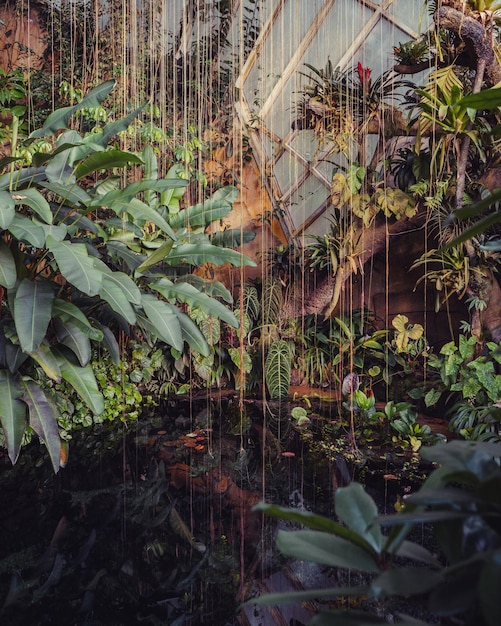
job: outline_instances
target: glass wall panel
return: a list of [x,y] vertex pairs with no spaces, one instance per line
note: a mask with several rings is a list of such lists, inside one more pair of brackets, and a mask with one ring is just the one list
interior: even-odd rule
[[263,103],[269,96],[273,88],[280,79],[285,68],[304,37],[316,14],[323,2],[308,0],[288,0],[272,26],[271,30],[257,56],[254,64],[245,81],[244,92],[248,102],[258,101]]
[[302,225],[317,209],[330,195],[330,191],[320,182],[311,175],[292,195],[286,204],[287,205],[290,217],[294,225],[295,229],[299,229]]
[[415,0],[397,0],[388,8],[387,13],[395,20],[397,24],[403,24],[411,28],[417,34],[425,32],[431,24],[432,20],[429,11],[424,2]]
[[275,164],[273,168],[273,173],[283,196],[303,174],[305,170],[304,166],[291,156],[289,153],[285,152]]

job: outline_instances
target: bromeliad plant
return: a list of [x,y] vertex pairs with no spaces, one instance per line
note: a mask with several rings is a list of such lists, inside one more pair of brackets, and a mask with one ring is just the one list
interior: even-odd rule
[[[60,465],[60,443],[57,408],[32,375],[36,366],[54,383],[64,380],[70,384],[95,415],[104,412],[104,402],[91,366],[92,342],[103,342],[116,362],[120,357],[114,331],[138,328],[141,334],[182,353],[185,345],[202,354],[208,354],[207,340],[187,312],[190,308],[199,308],[237,328],[239,322],[226,306],[213,297],[221,287],[190,275],[193,267],[205,264],[250,264],[254,263],[226,245],[240,244],[241,238],[229,231],[206,236],[204,228],[230,211],[237,192],[232,188],[219,189],[208,201],[192,207],[179,208],[186,183],[173,169],[166,178],[158,178],[153,150],[146,148],[141,155],[123,151],[110,142],[121,132],[125,131],[142,109],[131,112],[125,119],[105,124],[101,133],[84,136],[68,128],[73,115],[82,108],[98,106],[114,88],[111,80],[94,89],[77,104],[54,112],[30,138],[51,137],[55,147],[50,154],[36,154],[30,167],[18,160],[17,167],[0,176],[0,283],[2,294],[2,312],[0,330],[0,419],[10,460],[16,463],[27,425],[45,442],[55,471]],[[143,169],[142,179],[129,183],[127,169],[131,166]],[[10,167],[12,157],[0,161],[2,168]],[[83,183],[92,177],[94,184]]]

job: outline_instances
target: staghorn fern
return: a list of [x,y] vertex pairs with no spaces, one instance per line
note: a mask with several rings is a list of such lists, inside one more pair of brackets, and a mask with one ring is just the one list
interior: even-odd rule
[[265,362],[265,380],[269,395],[271,399],[279,399],[287,397],[290,385],[292,348],[290,344],[284,340],[278,340],[270,346]]

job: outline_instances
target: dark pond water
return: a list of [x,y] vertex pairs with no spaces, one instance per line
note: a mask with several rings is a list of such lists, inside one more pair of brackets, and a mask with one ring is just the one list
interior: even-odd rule
[[333,408],[329,403],[312,406],[309,433],[293,427],[290,403],[268,406],[257,400],[243,400],[234,393],[198,399],[186,398],[167,403],[153,416],[144,416],[133,429],[115,423],[74,434],[67,466],[54,476],[39,444],[28,446],[13,469],[5,455],[0,460],[0,621],[5,626],[58,624],[72,626],[97,625],[208,625],[305,623],[315,607],[290,609],[281,612],[248,610],[236,613],[241,600],[250,594],[309,585],[313,581],[331,585],[330,573],[308,565],[287,565],[273,550],[276,525],[250,510],[261,499],[284,505],[304,507],[332,516],[335,489],[354,478],[362,480],[377,499],[381,512],[391,511],[400,494],[410,489],[420,470],[408,455],[398,460],[382,450],[365,462],[342,455],[343,429],[333,428]]

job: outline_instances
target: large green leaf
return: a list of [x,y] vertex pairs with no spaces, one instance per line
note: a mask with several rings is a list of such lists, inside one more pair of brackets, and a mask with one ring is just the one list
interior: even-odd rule
[[93,370],[90,364],[84,367],[75,365],[66,355],[64,351],[63,350],[55,350],[62,376],[75,390],[81,398],[93,412],[97,415],[101,414],[104,410],[104,400],[96,381]]
[[189,316],[182,312],[178,312],[177,315],[181,328],[183,338],[190,347],[193,350],[204,356],[208,356],[210,353],[209,346],[203,334],[195,323],[191,319]]
[[17,213],[14,219],[10,225],[9,230],[14,237],[19,241],[26,242],[36,248],[42,248],[45,246],[46,238],[45,232],[42,226],[23,214]]
[[0,229],[4,230],[8,228],[12,222],[14,218],[15,214],[15,202],[10,193],[6,191],[0,191]]
[[239,229],[229,229],[214,233],[210,236],[210,240],[213,245],[232,248],[241,246],[254,240],[256,236],[256,233],[252,231],[243,231]]
[[89,338],[80,328],[80,327],[70,322],[64,322],[59,318],[54,318],[54,327],[58,341],[70,349],[74,353],[82,367],[84,367],[89,363],[91,356],[91,346]]
[[52,313],[54,317],[58,317],[65,323],[70,323],[75,325],[91,339],[97,341],[103,341],[103,332],[98,328],[93,327],[83,312],[77,306],[70,302],[55,297],[53,304]]
[[105,264],[98,259],[94,259],[94,265],[98,270],[103,272],[104,276],[110,283],[114,284],[121,289],[125,297],[130,303],[138,305],[141,303],[141,291],[133,280],[125,273],[118,271],[113,271]]
[[209,200],[204,203],[194,205],[180,211],[169,219],[169,222],[174,229],[178,229],[182,227],[188,227],[192,228],[201,227],[205,227],[215,220],[220,220],[230,213],[232,209],[232,205],[225,200],[215,201]]
[[23,394],[23,390],[18,380],[12,376],[8,371],[0,370],[0,418],[6,441],[8,454],[12,464],[15,464],[18,458],[26,425],[26,405],[20,399]]
[[121,261],[123,261],[130,271],[134,271],[138,267],[148,258],[145,255],[139,254],[128,248],[126,245],[119,241],[109,240],[107,246],[108,250],[113,256]]
[[0,239],[0,285],[8,289],[14,288],[17,278],[16,264],[10,248],[10,247],[6,245],[3,239]]
[[82,178],[98,170],[117,168],[123,167],[129,164],[142,164],[142,159],[134,154],[120,150],[115,149],[97,152],[93,152],[87,156],[79,163],[74,172],[76,179]]
[[[175,232],[162,216],[157,211],[133,196],[132,198],[118,199],[109,204],[109,208],[119,215],[126,213],[130,215],[135,220],[153,223],[174,241],[177,239]],[[103,204],[106,202],[103,198]]]
[[49,204],[42,194],[36,188],[27,188],[12,194],[12,196],[16,204],[25,205],[29,207],[47,224],[51,224],[53,219],[52,212]]
[[37,349],[29,353],[30,357],[34,359],[42,368],[46,375],[53,380],[57,382],[61,382],[61,374],[58,363],[49,346],[43,343],[37,348]]
[[325,517],[314,513],[293,508],[285,508],[277,505],[264,503],[259,503],[253,509],[253,511],[262,511],[267,515],[276,519],[287,520],[299,523],[312,529],[329,533],[343,538],[355,543],[365,550],[371,552],[371,546],[365,539],[345,526],[338,523]]
[[183,336],[180,323],[173,306],[156,298],[156,297],[150,294],[143,294],[142,299],[142,303],[144,311],[148,319],[153,326],[157,337],[181,352],[183,348]]
[[90,201],[90,196],[84,189],[75,184],[65,184],[58,182],[41,181],[39,184],[50,191],[59,196],[61,202],[66,203],[74,207],[87,207]]
[[268,391],[272,399],[278,399],[287,397],[289,390],[291,375],[291,349],[288,343],[284,340],[279,340],[272,343],[267,354],[264,367],[265,371],[265,380]]
[[48,326],[52,316],[52,306],[54,298],[54,291],[53,286],[50,282],[43,280],[34,280],[24,279],[20,284],[16,292],[14,301],[13,314],[16,330],[22,349],[26,352],[32,352],[37,349],[46,335]]
[[168,240],[159,247],[153,251],[147,256],[146,260],[137,267],[136,270],[139,274],[144,272],[158,263],[162,262],[165,258],[171,251],[174,244],[173,240]]
[[255,267],[256,263],[249,258],[234,250],[223,248],[207,243],[189,243],[176,245],[165,260],[165,262],[171,265],[182,264],[187,264],[195,266],[199,266],[205,263],[210,263],[218,266],[229,263],[235,266],[248,266]]
[[69,121],[72,115],[79,110],[86,107],[94,107],[99,105],[109,94],[115,85],[115,80],[109,80],[91,90],[78,104],[71,106],[62,108],[55,111],[50,114],[42,127],[31,133],[30,138],[37,138],[52,134],[58,130],[68,128]]
[[206,293],[210,296],[220,298],[230,304],[234,301],[231,292],[220,282],[207,280],[195,274],[188,274],[179,278],[177,282],[186,282],[196,287],[200,291]]
[[357,595],[358,596],[367,596],[370,591],[368,587],[354,587],[336,587],[287,592],[269,593],[251,599],[245,604],[260,606],[289,605],[287,604],[300,604],[307,601],[316,600],[320,600],[335,599],[340,597]]
[[457,106],[466,107],[478,110],[483,110],[496,109],[501,106],[501,87],[494,87],[489,89],[485,89],[479,92],[468,95],[458,101]]
[[359,570],[369,572],[378,572],[379,568],[371,553],[356,545],[340,537],[325,533],[311,530],[287,531],[279,530],[277,537],[277,546],[283,554],[301,560],[311,561],[332,567],[338,567]]
[[115,336],[109,327],[105,326],[96,320],[95,319],[94,323],[97,329],[100,329],[103,335],[102,342],[104,346],[108,351],[112,359],[115,364],[120,364],[120,347]]
[[99,293],[100,297],[108,303],[114,311],[120,315],[130,324],[134,324],[136,320],[135,313],[121,285],[112,279],[110,275],[107,274],[103,274],[102,284]]
[[185,282],[174,283],[168,279],[164,278],[152,284],[152,288],[160,292],[169,301],[177,300],[185,303],[192,307],[197,307],[204,311],[207,315],[211,315],[223,320],[233,327],[238,328],[239,322],[231,311],[224,305],[218,301],[203,293],[193,286]]
[[58,472],[60,466],[61,444],[57,420],[59,416],[59,412],[53,403],[47,397],[40,387],[32,380],[23,380],[24,392],[22,398],[28,407],[29,419],[30,425],[40,438],[45,443],[53,466],[54,472]]
[[376,552],[380,553],[382,548],[383,538],[380,527],[374,522],[378,516],[377,506],[374,501],[359,483],[353,482],[351,484],[336,491],[335,498],[335,510],[339,519],[346,524],[349,528],[363,537],[369,542]]
[[[51,184],[58,184],[69,189],[73,188],[77,182],[73,172],[72,161],[72,149],[65,149],[54,154],[46,166],[45,172],[48,180]],[[70,131],[73,137],[78,134],[74,131]],[[64,137],[61,137],[60,143],[65,142]]]
[[372,593],[375,597],[403,596],[420,595],[426,593],[440,584],[444,576],[444,571],[435,571],[422,567],[399,567],[386,570],[373,580],[370,585]]
[[93,258],[89,257],[85,245],[65,241],[59,242],[49,236],[47,239],[47,246],[53,255],[58,265],[59,270],[64,277],[74,286],[81,291],[89,296],[93,296],[98,294],[102,286],[103,274],[98,270],[94,266]]

